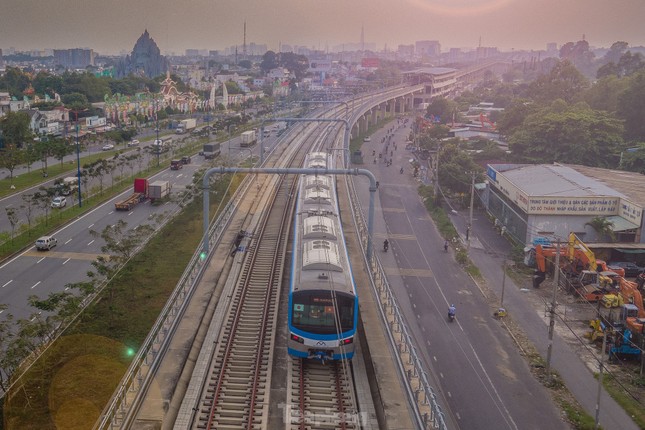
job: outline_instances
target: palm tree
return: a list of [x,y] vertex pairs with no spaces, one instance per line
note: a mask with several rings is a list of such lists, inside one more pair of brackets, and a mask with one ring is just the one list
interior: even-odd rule
[[590,222],[585,223],[585,227],[588,225],[595,230],[598,235],[598,238],[601,239],[607,236],[609,236],[613,242],[616,239],[614,231],[613,232],[614,223],[605,217],[598,216],[593,218]]

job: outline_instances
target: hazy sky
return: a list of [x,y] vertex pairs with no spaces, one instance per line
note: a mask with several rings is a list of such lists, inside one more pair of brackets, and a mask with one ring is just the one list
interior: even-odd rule
[[627,41],[632,46],[645,45],[645,0],[217,0],[0,0],[0,48],[35,49],[89,47],[100,53],[117,53],[122,50],[131,51],[136,40],[146,27],[164,54],[170,51],[181,53],[188,48],[215,50],[243,43],[243,22],[247,22],[247,42],[265,43],[276,51],[280,43],[313,47],[323,49],[344,43],[359,43],[362,25],[366,43],[376,43],[377,49],[395,49],[400,44],[410,44],[417,40],[439,40],[444,51],[452,47],[473,47],[478,45],[481,36],[481,46],[495,46],[503,50],[518,49],[544,49],[547,42],[562,43],[581,40],[583,34],[591,46],[609,46],[617,40]]

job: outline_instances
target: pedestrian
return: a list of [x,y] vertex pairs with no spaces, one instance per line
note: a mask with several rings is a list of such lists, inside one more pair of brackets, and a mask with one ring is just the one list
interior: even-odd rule
[[380,184],[379,181],[376,181],[375,186],[376,184],[376,189],[378,189]]

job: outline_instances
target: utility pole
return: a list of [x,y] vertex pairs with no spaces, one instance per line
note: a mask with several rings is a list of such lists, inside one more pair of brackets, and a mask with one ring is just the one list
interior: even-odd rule
[[601,396],[603,375],[603,362],[606,345],[606,341],[607,337],[606,330],[603,334],[603,339],[602,348],[600,352],[599,367],[598,382],[598,386],[596,403],[595,420],[595,424],[594,429],[597,430],[599,427],[600,400]]
[[556,250],[555,265],[553,294],[550,309],[550,313],[548,335],[549,340],[548,345],[546,363],[546,371],[547,383],[551,384],[551,369],[550,371],[552,353],[555,319],[556,297],[559,280],[559,276],[560,270],[559,266],[560,258],[560,249],[561,245],[558,239]]
[[472,228],[473,218],[474,191],[475,177],[475,172],[471,172],[471,180],[470,201],[469,216],[469,220],[466,233],[467,249],[469,249],[470,245],[470,233]]
[[501,295],[500,303],[500,307],[503,308],[504,295],[505,289],[506,269],[506,257],[504,257],[503,270],[502,290]]

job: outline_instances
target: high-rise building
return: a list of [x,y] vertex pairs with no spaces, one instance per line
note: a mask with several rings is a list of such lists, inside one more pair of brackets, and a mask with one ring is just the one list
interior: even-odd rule
[[415,41],[415,51],[416,55],[421,56],[426,56],[435,57],[440,55],[441,51],[441,44],[437,41],[433,41],[428,40],[424,41]]
[[84,68],[88,66],[94,66],[95,54],[92,49],[83,49],[79,48],[73,49],[53,50],[54,62],[67,68]]

